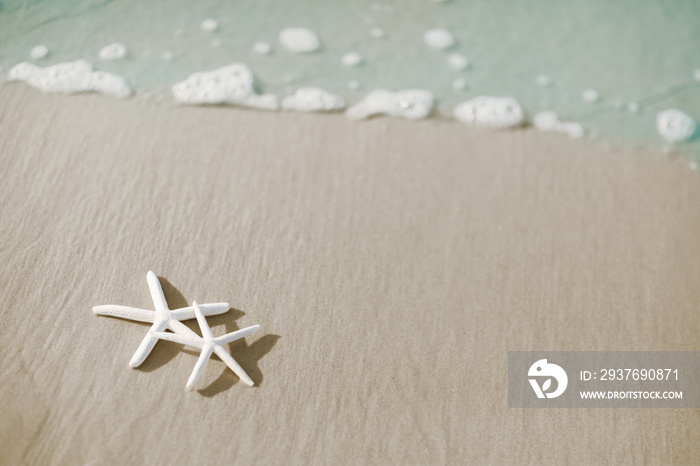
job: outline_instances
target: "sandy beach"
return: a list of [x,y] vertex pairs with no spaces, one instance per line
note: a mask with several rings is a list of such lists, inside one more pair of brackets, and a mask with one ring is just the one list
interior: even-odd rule
[[[1,318],[0,464],[373,464],[694,463],[700,456],[700,409],[508,409],[507,392],[508,350],[700,350],[700,179],[680,159],[527,129],[501,132],[469,129],[457,123],[435,120],[414,122],[383,118],[354,123],[341,116],[194,107],[91,95],[44,95],[17,82],[0,85]],[[193,302],[230,301],[233,310],[209,320],[218,335],[258,323],[262,329],[229,349],[257,385],[248,388],[218,359],[211,360],[193,393],[183,390],[198,354],[173,343],[159,342],[142,368],[132,370],[127,364],[149,325],[93,315],[92,306],[112,303],[152,309],[145,277],[149,269],[162,278],[171,309]]]

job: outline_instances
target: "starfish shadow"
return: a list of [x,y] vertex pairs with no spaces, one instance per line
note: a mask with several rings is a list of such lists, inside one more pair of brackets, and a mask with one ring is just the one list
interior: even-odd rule
[[[249,344],[243,339],[235,341],[229,344],[229,350],[232,355],[254,382],[254,388],[260,386],[263,381],[263,375],[258,366],[258,361],[265,355],[272,350],[280,336],[273,334],[266,334]],[[197,391],[205,397],[212,397],[226,391],[240,380],[229,368],[225,366],[219,377],[204,388]],[[224,324],[226,333],[234,332],[240,328],[235,322],[244,313],[236,309],[232,315],[223,314],[209,317],[212,326]],[[213,355],[212,359],[219,359],[217,355]]]
[[[254,382],[256,387],[261,385],[263,381],[263,376],[257,364],[259,360],[273,348],[280,336],[271,334],[266,334],[249,345],[244,339],[235,341],[229,344],[229,351]],[[158,343],[154,348],[149,356],[137,370],[145,372],[151,372],[163,366],[172,360],[181,352],[196,356],[201,353],[190,350],[183,350],[183,345]],[[225,367],[219,377],[205,388],[197,391],[205,397],[212,397],[225,391],[238,382],[238,377],[227,367]],[[211,327],[224,325],[226,334],[241,329],[235,322],[246,314],[242,311],[232,308],[227,313],[206,317]],[[166,279],[158,276],[169,308],[176,309],[189,306],[189,304],[181,292]],[[199,335],[201,332],[195,319],[181,321]],[[220,360],[217,355],[212,355],[212,359]]]
[[[177,356],[181,348],[175,345],[159,343],[157,343],[148,357],[136,370],[147,372],[151,372],[165,365]],[[176,309],[188,306],[189,304],[180,291],[176,288],[165,278],[158,276],[165,298],[170,309]],[[189,327],[193,328],[191,324],[194,320],[189,320],[181,322]],[[144,324],[144,326],[150,326],[150,324]]]
[[[154,348],[146,360],[136,369],[145,372],[151,372],[163,366],[175,358],[182,350],[182,345],[166,344],[159,342]],[[180,291],[166,279],[158,276],[160,283],[169,308],[176,309],[186,307],[190,305]],[[181,322],[198,334],[200,334],[199,326],[194,318]],[[243,316],[243,312],[231,308],[226,314],[230,318],[237,319]],[[144,324],[145,327],[151,324]]]

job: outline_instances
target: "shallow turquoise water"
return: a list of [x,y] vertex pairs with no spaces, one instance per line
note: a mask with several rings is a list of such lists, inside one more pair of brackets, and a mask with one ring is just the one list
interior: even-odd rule
[[[5,72],[19,61],[28,61],[32,46],[47,44],[52,53],[36,63],[46,65],[84,58],[97,68],[124,76],[138,93],[167,89],[193,72],[218,68],[234,62],[243,62],[254,70],[264,91],[283,96],[304,85],[314,85],[342,95],[352,104],[369,90],[419,88],[433,92],[439,100],[439,113],[449,114],[455,104],[480,95],[503,95],[515,98],[530,115],[542,110],[553,110],[564,118],[580,122],[594,134],[661,147],[665,144],[655,130],[655,113],[666,108],[677,108],[700,120],[700,82],[693,75],[700,67],[700,1],[598,0],[583,2],[543,1],[453,1],[439,4],[431,1],[286,1],[278,0],[238,1],[204,0],[196,2],[155,0],[145,1],[0,1],[0,66]],[[318,33],[324,47],[312,54],[293,54],[280,46],[276,37],[283,28],[296,26],[306,27]],[[423,32],[434,27],[446,28],[457,38],[457,45],[445,52],[432,49],[423,42]],[[98,54],[101,47],[116,41],[127,45],[128,58],[112,62],[101,61]],[[448,54],[458,52],[467,57],[472,65],[461,72],[447,65]],[[340,57],[351,50],[362,54],[365,63],[355,69],[341,65]],[[272,55],[259,55],[251,51],[252,43],[263,40],[274,46]],[[580,96],[585,89],[596,89],[602,98],[596,103],[585,103]],[[219,30],[204,32],[199,26],[206,17],[218,20]],[[700,157],[700,142],[697,136],[681,146]],[[534,83],[537,75],[548,75],[553,84],[545,88]],[[373,28],[385,30],[386,37],[380,40],[370,35]],[[461,90],[453,89],[452,82],[463,77],[467,86]],[[628,103],[639,103],[639,113],[627,111]],[[347,87],[351,79],[362,85],[357,91]],[[165,51],[173,54],[172,61],[162,59]]]

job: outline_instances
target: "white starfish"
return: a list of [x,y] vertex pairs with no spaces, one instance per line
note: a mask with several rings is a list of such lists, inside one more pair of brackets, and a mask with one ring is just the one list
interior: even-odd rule
[[253,333],[259,329],[259,325],[252,326],[215,338],[196,300],[193,304],[194,312],[202,333],[202,337],[186,335],[153,331],[149,332],[157,338],[195,347],[200,348],[202,351],[188,380],[186,385],[186,389],[192,389],[212,354],[214,351],[228,367],[245,383],[252,387],[254,383],[241,367],[223,347],[224,345],[245,337]]
[[[179,321],[186,320],[196,317],[193,307],[187,307],[174,310],[169,309],[159,280],[153,271],[149,271],[147,275],[147,281],[155,309],[154,311],[118,305],[105,305],[93,307],[93,312],[98,315],[112,316],[136,321],[154,323],[149,332],[143,340],[129,363],[131,367],[135,368],[142,364],[152,350],[157,341],[152,332],[161,332],[167,329],[192,337],[198,337],[197,334]],[[203,304],[201,312],[206,315],[217,315],[227,312],[230,307],[229,303],[214,303],[210,304]]]

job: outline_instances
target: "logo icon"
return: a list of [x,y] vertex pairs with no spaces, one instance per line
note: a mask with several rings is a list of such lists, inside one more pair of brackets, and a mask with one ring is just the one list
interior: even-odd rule
[[[528,379],[538,398],[555,398],[561,395],[566,389],[568,382],[568,378],[566,372],[558,365],[547,362],[547,359],[542,359],[535,362],[530,368],[528,372],[528,377],[537,377]],[[556,390],[548,392],[551,387],[552,378],[556,379]],[[538,378],[545,378],[541,386],[538,381]]]

